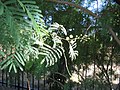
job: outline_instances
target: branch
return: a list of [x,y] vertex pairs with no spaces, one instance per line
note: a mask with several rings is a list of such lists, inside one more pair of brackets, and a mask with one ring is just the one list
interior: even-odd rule
[[120,45],[120,40],[119,39],[115,34],[111,27],[109,27],[109,30],[116,42]]
[[91,15],[95,17],[95,18],[99,18],[98,17],[96,14],[85,8],[76,4],[70,2],[58,0],[47,0],[45,1],[53,2],[61,4],[67,4],[67,5],[75,7],[86,13]]

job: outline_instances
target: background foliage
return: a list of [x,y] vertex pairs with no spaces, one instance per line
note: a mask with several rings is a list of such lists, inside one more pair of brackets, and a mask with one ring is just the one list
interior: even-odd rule
[[[103,7],[94,8],[92,11],[98,15],[98,18],[92,17],[89,13],[85,13],[78,8],[74,6],[70,6],[66,4],[61,4],[54,2],[49,2],[53,0],[27,0],[29,1],[21,0],[7,0],[9,1],[2,0],[0,3],[0,49],[1,67],[2,71],[4,69],[8,71],[17,73],[18,70],[36,74],[36,76],[40,75],[41,76],[46,73],[49,83],[53,84],[52,90],[57,87],[59,89],[69,90],[70,87],[75,88],[76,85],[81,86],[81,89],[89,88],[91,90],[95,89],[96,90],[102,89],[107,90],[106,86],[108,86],[109,90],[112,90],[113,86],[113,78],[116,78],[115,70],[113,70],[114,64],[119,66],[120,56],[120,50],[119,45],[113,37],[109,29],[111,27],[117,37],[120,38],[120,19],[119,21],[120,13],[120,9],[119,11],[120,6],[113,2],[105,1],[101,1]],[[77,5],[82,6],[86,8],[90,8],[92,4],[96,2],[96,0],[64,0],[67,2],[73,3]],[[76,73],[78,76],[78,81],[77,83],[70,80],[71,74]],[[87,77],[87,72],[90,68],[90,65],[93,65],[93,74]],[[88,87],[93,86],[91,89]],[[51,80],[53,79],[58,81]]]

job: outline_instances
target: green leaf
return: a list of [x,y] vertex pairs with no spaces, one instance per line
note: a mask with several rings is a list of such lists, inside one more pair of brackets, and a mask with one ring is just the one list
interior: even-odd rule
[[25,57],[24,57],[23,53],[19,52],[20,55],[24,62],[25,61],[26,61]]
[[47,53],[41,52],[38,54],[45,56],[47,55]]
[[[41,13],[41,10],[32,8],[28,8],[29,11],[33,11],[36,12]],[[42,13],[41,16],[42,17],[43,17]]]
[[25,13],[17,12],[14,11],[13,14],[24,17],[25,16],[27,15]]
[[0,2],[0,14],[1,16],[4,12],[4,7]]
[[58,60],[58,58],[59,60],[62,55],[62,49],[58,48],[59,47],[53,48],[51,46],[44,44],[46,46],[41,47],[42,50],[40,51],[47,54],[46,55],[45,57],[41,62],[42,65],[46,60],[46,67],[54,65]]
[[25,64],[23,60],[24,59],[20,59],[22,58],[18,55],[20,54],[14,54],[15,57],[18,62],[24,66]]
[[10,73],[13,66],[13,63],[12,63],[9,68],[9,71]]
[[14,61],[17,67],[22,71],[23,71],[23,66],[21,66],[21,64],[15,60],[16,61]]
[[4,3],[5,5],[12,4],[16,3],[16,0],[9,0]]
[[16,52],[16,54],[21,62],[21,63],[24,67],[25,64],[24,60],[18,52]]
[[27,11],[27,13],[29,17],[32,21],[34,29],[38,32],[36,33],[39,33],[38,25],[37,24],[31,13],[30,13],[28,9],[26,9]]
[[[3,60],[1,63],[1,67],[3,67],[6,63],[11,60],[12,56],[12,55],[8,57],[6,58],[8,59]],[[5,68],[3,68],[3,69],[4,69]]]
[[26,7],[37,8],[37,9],[40,8],[36,5],[29,4],[25,4]]
[[18,1],[20,5],[23,9],[25,12],[25,8],[23,4],[20,0],[16,0]]
[[0,55],[5,56],[5,53],[2,51],[0,51]]
[[15,72],[16,74],[17,72],[17,70],[15,65],[13,63],[13,68]]
[[25,0],[20,2],[24,3],[35,4],[36,4],[36,2],[31,0],[31,1],[26,0],[25,2]]
[[4,63],[1,67],[2,70],[7,68],[12,62],[12,59],[8,60],[7,59],[6,63]]

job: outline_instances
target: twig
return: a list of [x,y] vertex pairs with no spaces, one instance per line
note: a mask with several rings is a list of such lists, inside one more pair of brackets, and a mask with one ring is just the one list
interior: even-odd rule
[[63,51],[63,55],[65,59],[65,63],[67,71],[70,76],[72,76],[72,75],[69,70],[67,63],[67,59],[64,52]]

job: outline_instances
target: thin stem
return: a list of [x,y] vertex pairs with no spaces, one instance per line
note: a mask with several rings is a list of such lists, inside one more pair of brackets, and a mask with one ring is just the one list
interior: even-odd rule
[[65,59],[65,63],[67,71],[70,76],[72,76],[69,70],[67,63],[67,59],[64,52],[63,51],[63,55]]

